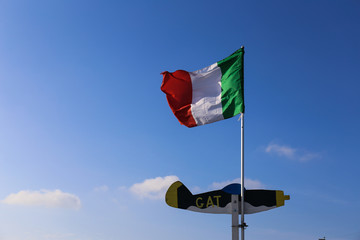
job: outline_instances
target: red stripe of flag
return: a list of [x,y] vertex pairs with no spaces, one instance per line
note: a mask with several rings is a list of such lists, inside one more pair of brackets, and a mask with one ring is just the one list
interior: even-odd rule
[[177,70],[176,72],[170,73],[166,71],[162,73],[163,75],[163,81],[161,86],[161,90],[166,94],[169,105],[173,112],[175,116],[176,116],[180,123],[188,127],[193,127],[197,125],[193,117],[191,112],[192,94],[192,84],[190,76],[188,72],[183,70]]

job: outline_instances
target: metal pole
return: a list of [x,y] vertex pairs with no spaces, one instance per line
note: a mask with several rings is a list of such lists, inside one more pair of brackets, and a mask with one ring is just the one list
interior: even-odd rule
[[244,240],[245,238],[245,227],[247,226],[244,220],[245,209],[244,200],[244,194],[245,190],[244,185],[244,113],[242,113],[241,120],[241,226],[240,224],[241,230],[241,240]]
[[233,195],[235,194],[231,195],[231,203],[232,209],[231,207],[232,213],[232,240],[239,240],[239,200],[238,195]]

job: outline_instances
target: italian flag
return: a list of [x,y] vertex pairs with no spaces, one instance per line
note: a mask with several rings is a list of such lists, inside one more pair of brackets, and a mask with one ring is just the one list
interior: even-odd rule
[[165,93],[170,107],[180,123],[188,127],[194,127],[230,118],[240,113],[244,113],[244,66],[243,61],[244,57],[244,48],[241,48],[228,57],[220,61],[202,69],[192,72],[188,72],[181,69],[171,73],[167,71],[163,72],[163,81],[160,89]]

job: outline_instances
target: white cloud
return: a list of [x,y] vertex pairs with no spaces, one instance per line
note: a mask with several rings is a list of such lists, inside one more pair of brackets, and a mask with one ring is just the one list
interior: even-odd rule
[[81,205],[80,199],[75,195],[69,193],[65,193],[60,190],[53,190],[55,191],[46,190],[34,191],[24,190],[8,195],[1,203],[12,205],[35,206],[39,206],[53,208],[61,208],[76,209],[80,209]]
[[[241,178],[236,178],[236,179],[220,182],[215,182],[211,184],[210,188],[213,189],[218,190],[223,188],[228,185],[232,183],[241,183]],[[245,188],[252,189],[261,189],[265,187],[265,185],[261,183],[261,182],[257,180],[254,180],[247,178],[244,179],[245,184]]]
[[133,185],[130,187],[130,191],[137,196],[141,198],[156,199],[163,199],[167,190],[172,183],[179,180],[180,179],[176,176],[167,176],[163,177],[158,177],[151,179],[147,179],[145,180],[141,183],[137,183]]
[[289,158],[293,158],[295,155],[296,149],[286,146],[281,146],[276,144],[270,143],[267,147],[265,151],[268,153],[274,152],[280,156],[284,156]]
[[271,143],[266,147],[265,152],[275,154],[279,156],[285,157],[289,159],[296,160],[302,162],[310,161],[311,160],[321,158],[321,154],[317,153],[312,153],[305,150],[302,150],[283,145],[279,145],[274,143]]
[[[129,189],[133,194],[143,199],[145,198],[150,199],[164,199],[166,191],[172,183],[180,179],[176,176],[168,176],[164,177],[158,177],[144,180],[142,183],[137,183],[131,186]],[[210,185],[208,189],[214,190],[218,190],[232,183],[241,183],[240,177],[235,179],[222,182],[215,182]],[[260,181],[251,179],[245,178],[245,187],[249,189],[261,189],[265,187]],[[204,192],[197,186],[191,188],[191,193],[196,194],[202,192]]]

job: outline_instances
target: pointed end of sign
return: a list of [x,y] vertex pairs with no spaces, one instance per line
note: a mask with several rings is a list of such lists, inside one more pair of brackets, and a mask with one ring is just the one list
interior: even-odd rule
[[276,202],[277,207],[284,206],[285,204],[285,200],[290,200],[290,195],[284,195],[284,192],[280,190],[276,190]]

